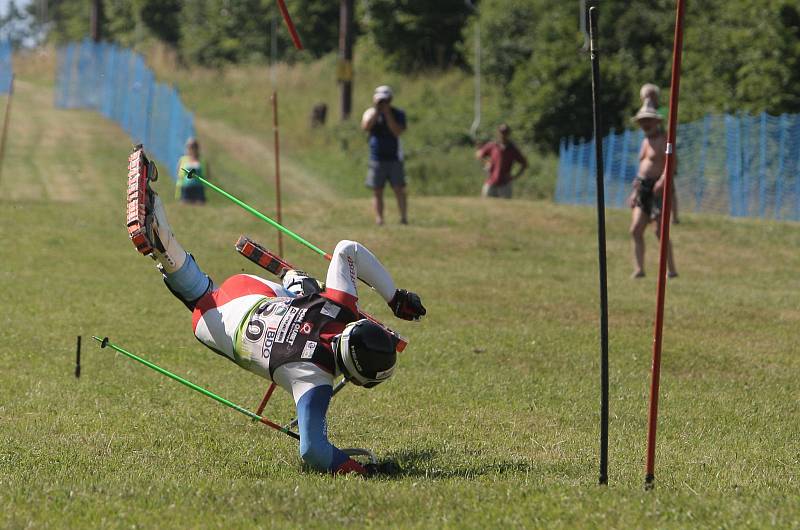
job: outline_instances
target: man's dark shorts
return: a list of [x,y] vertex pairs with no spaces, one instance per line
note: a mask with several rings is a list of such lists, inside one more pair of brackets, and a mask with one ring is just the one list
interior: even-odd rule
[[386,161],[370,160],[368,172],[365,184],[368,187],[374,189],[382,189],[388,180],[390,184],[393,188],[402,187],[406,186],[403,161]]
[[647,179],[636,177],[639,184],[635,201],[635,206],[641,208],[650,220],[659,220],[661,215],[662,199],[661,195],[657,195],[652,191],[657,179]]

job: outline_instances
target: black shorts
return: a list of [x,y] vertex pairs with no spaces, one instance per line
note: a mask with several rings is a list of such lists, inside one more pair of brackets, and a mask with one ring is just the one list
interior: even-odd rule
[[652,220],[656,220],[660,218],[662,205],[662,196],[654,193],[653,188],[656,182],[654,179],[644,179],[637,176],[638,187],[635,202],[635,206],[641,208],[646,215]]
[[204,189],[203,185],[192,185],[188,186],[183,186],[181,189],[181,200],[187,202],[196,202],[205,203],[205,198]]

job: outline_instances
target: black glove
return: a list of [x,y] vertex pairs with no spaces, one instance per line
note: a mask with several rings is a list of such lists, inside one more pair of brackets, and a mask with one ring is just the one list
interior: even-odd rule
[[369,463],[364,466],[367,472],[367,477],[373,477],[382,475],[387,476],[393,476],[401,473],[402,469],[398,463],[391,460],[387,460],[379,463]]
[[426,310],[422,304],[419,296],[415,293],[401,289],[397,289],[393,297],[388,303],[394,314],[398,317],[405,320],[418,320],[426,314]]

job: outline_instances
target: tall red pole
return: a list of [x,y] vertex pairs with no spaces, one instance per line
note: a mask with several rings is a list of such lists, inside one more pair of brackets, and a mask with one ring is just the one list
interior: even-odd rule
[[297,50],[303,50],[303,46],[290,16],[284,0],[277,0],[278,7],[290,33],[291,38]]
[[257,410],[256,414],[261,415],[275,388],[277,384],[271,383],[260,404]]
[[672,181],[675,164],[675,147],[678,117],[678,107],[683,35],[684,0],[677,0],[677,6],[670,91],[669,118],[666,153],[666,161],[661,220],[661,227],[659,269],[657,289],[657,298],[654,337],[648,427],[645,486],[652,489],[654,479],[655,453],[662,341],[663,322],[666,285],[666,267],[670,236],[670,219],[672,199]]
[[[276,199],[277,219],[279,224],[282,224],[281,191],[280,184],[280,152],[279,139],[278,116],[278,100],[277,91],[274,90],[271,97],[273,116],[274,146],[275,172]],[[283,257],[282,232],[278,230],[278,243],[279,255]]]

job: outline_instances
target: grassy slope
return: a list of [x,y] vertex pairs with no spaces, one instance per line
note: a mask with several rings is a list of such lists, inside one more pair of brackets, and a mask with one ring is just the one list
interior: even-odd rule
[[[401,462],[406,472],[393,479],[334,478],[301,472],[294,443],[128,360],[86,343],[89,335],[100,334],[242,404],[254,407],[267,384],[204,350],[192,339],[188,313],[165,291],[150,261],[134,254],[122,228],[126,139],[116,127],[87,112],[52,110],[41,80],[23,76],[14,116],[35,116],[35,125],[16,120],[0,196],[0,330],[0,527],[326,527],[352,524],[381,527],[728,527],[799,526],[798,368],[797,249],[800,239],[794,225],[686,215],[674,234],[681,278],[669,284],[656,492],[641,491],[654,280],[628,281],[629,255],[625,212],[609,212],[612,390],[611,487],[596,488],[597,388],[596,276],[593,211],[540,202],[418,198],[413,226],[371,227],[368,202],[359,198],[314,203],[300,196],[288,204],[286,215],[294,229],[328,249],[341,237],[358,239],[377,251],[401,285],[419,290],[431,314],[423,324],[397,324],[412,341],[395,379],[371,392],[348,389],[331,406],[331,436],[337,444],[368,446]],[[214,278],[253,268],[233,253],[232,244],[241,232],[272,244],[271,232],[241,211],[215,200],[208,208],[167,207],[179,237]],[[325,265],[309,252],[290,244],[288,257],[320,275]],[[268,407],[269,415],[281,420],[291,417],[290,399],[279,394]],[[84,335],[83,377],[72,377],[75,335]],[[388,310],[373,294],[364,295],[365,308],[388,320]],[[249,176],[257,172],[245,158],[240,163]],[[651,243],[647,262],[652,272],[655,258]],[[63,182],[48,180],[55,166]]]
[[[335,80],[335,57],[331,56],[310,64],[300,64],[290,68],[282,64],[275,69],[280,104],[281,144],[286,154],[295,158],[299,165],[352,196],[367,196],[368,192],[363,185],[368,155],[365,136],[358,126],[362,112],[370,104],[373,87],[388,83],[396,90],[395,104],[407,111],[408,131],[402,136],[410,193],[417,195],[476,195],[485,176],[473,156],[474,148],[467,135],[473,119],[473,79],[461,72],[430,73],[424,76],[411,76],[385,72],[378,59],[361,46],[356,54],[352,117],[348,122],[339,122],[339,90]],[[162,76],[176,83],[189,107],[207,118],[225,122],[234,128],[263,138],[270,146],[272,141],[272,119],[269,97],[273,89],[269,72],[265,67],[238,67],[220,71],[178,69],[170,60],[153,53],[151,61]],[[532,168],[516,186],[518,196],[530,198],[551,197],[555,186],[556,160],[553,155],[540,153],[523,146]],[[484,85],[481,137],[488,138],[499,123],[510,118],[501,111],[502,97],[497,89]],[[328,106],[328,124],[324,128],[313,130],[308,127],[312,105],[324,101]],[[206,133],[201,129],[199,133],[202,142]],[[213,156],[219,153],[211,146]]]

